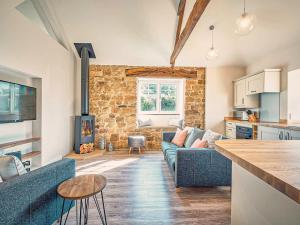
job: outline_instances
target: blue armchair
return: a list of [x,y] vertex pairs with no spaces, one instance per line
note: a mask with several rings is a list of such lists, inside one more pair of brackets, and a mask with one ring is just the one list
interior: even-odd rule
[[210,186],[231,186],[231,161],[213,149],[207,148],[194,149],[190,148],[180,148],[173,144],[171,142],[175,134],[174,132],[164,132],[163,135],[162,149],[164,154],[165,160],[167,161],[170,171],[174,177],[176,187]]

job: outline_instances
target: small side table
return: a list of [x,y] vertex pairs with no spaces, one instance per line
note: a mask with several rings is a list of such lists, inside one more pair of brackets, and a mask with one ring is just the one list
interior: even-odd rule
[[[65,220],[64,224],[66,224],[71,207],[73,202],[76,201],[76,223],[81,225],[83,219],[83,224],[87,224],[88,220],[89,200],[90,197],[93,197],[96,206],[102,223],[103,225],[107,225],[107,221],[106,216],[104,200],[102,191],[105,187],[107,183],[106,178],[101,175],[90,174],[88,175],[83,175],[75,177],[65,181],[59,185],[57,189],[57,193],[63,198],[63,202],[60,220],[60,225],[62,224],[63,216],[63,212],[66,199],[71,200]],[[100,206],[96,196],[100,192],[101,194],[102,202],[104,217],[102,214]],[[78,214],[77,199],[80,203],[79,210],[79,224],[78,221]]]
[[146,140],[145,136],[140,136],[134,135],[136,136],[128,136],[128,142],[129,150],[129,154],[131,153],[132,149],[137,148],[139,149],[139,153],[141,153],[141,148],[144,147],[145,147],[145,140]]

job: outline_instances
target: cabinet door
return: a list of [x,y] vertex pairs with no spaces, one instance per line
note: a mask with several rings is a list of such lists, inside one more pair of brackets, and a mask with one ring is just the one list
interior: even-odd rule
[[300,122],[300,100],[299,93],[300,73],[300,69],[296,69],[298,70],[290,71],[288,74],[288,119],[289,121],[298,122],[296,123]]
[[290,130],[286,130],[286,135],[285,135],[287,140],[300,140],[300,131]]
[[235,102],[235,107],[243,107],[245,103],[245,96],[246,92],[245,87],[246,89],[245,84],[245,80],[241,80],[236,82],[235,81],[234,88],[235,86],[234,90]]
[[247,87],[246,94],[249,95],[263,93],[264,91],[264,73],[261,73],[250,77],[246,79],[246,85]]
[[263,140],[283,140],[284,138],[284,129],[282,129],[267,127],[259,126],[258,131],[258,139]]

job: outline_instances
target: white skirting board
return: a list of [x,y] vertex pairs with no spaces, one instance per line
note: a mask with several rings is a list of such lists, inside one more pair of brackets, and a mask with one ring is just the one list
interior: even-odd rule
[[235,163],[232,163],[232,192],[231,215],[231,225],[300,225],[300,204],[291,199],[274,188]]

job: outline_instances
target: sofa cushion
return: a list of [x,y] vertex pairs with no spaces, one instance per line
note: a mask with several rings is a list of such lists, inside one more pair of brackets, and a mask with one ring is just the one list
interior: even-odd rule
[[202,140],[207,140],[208,142],[208,147],[210,148],[214,148],[215,146],[215,141],[220,140],[222,137],[222,135],[214,132],[210,130],[207,130],[204,134]]
[[191,148],[207,148],[208,147],[208,143],[207,140],[202,140],[198,138],[199,139],[195,139],[197,140],[192,144]]
[[172,143],[177,145],[177,146],[181,147],[183,146],[188,133],[188,130],[184,129],[184,130],[177,129],[175,136],[172,141]]
[[11,156],[7,156],[3,155],[5,156],[0,156],[0,176],[2,177],[3,181],[5,181],[15,177],[19,175],[15,162],[14,158]]
[[167,151],[171,149],[175,149],[178,147],[176,145],[168,142],[163,141],[162,144],[162,149],[165,155]]
[[193,143],[199,138],[199,139],[203,139],[202,138],[205,132],[206,131],[198,128],[193,128],[187,137],[185,141],[184,145],[186,148],[190,148]]

